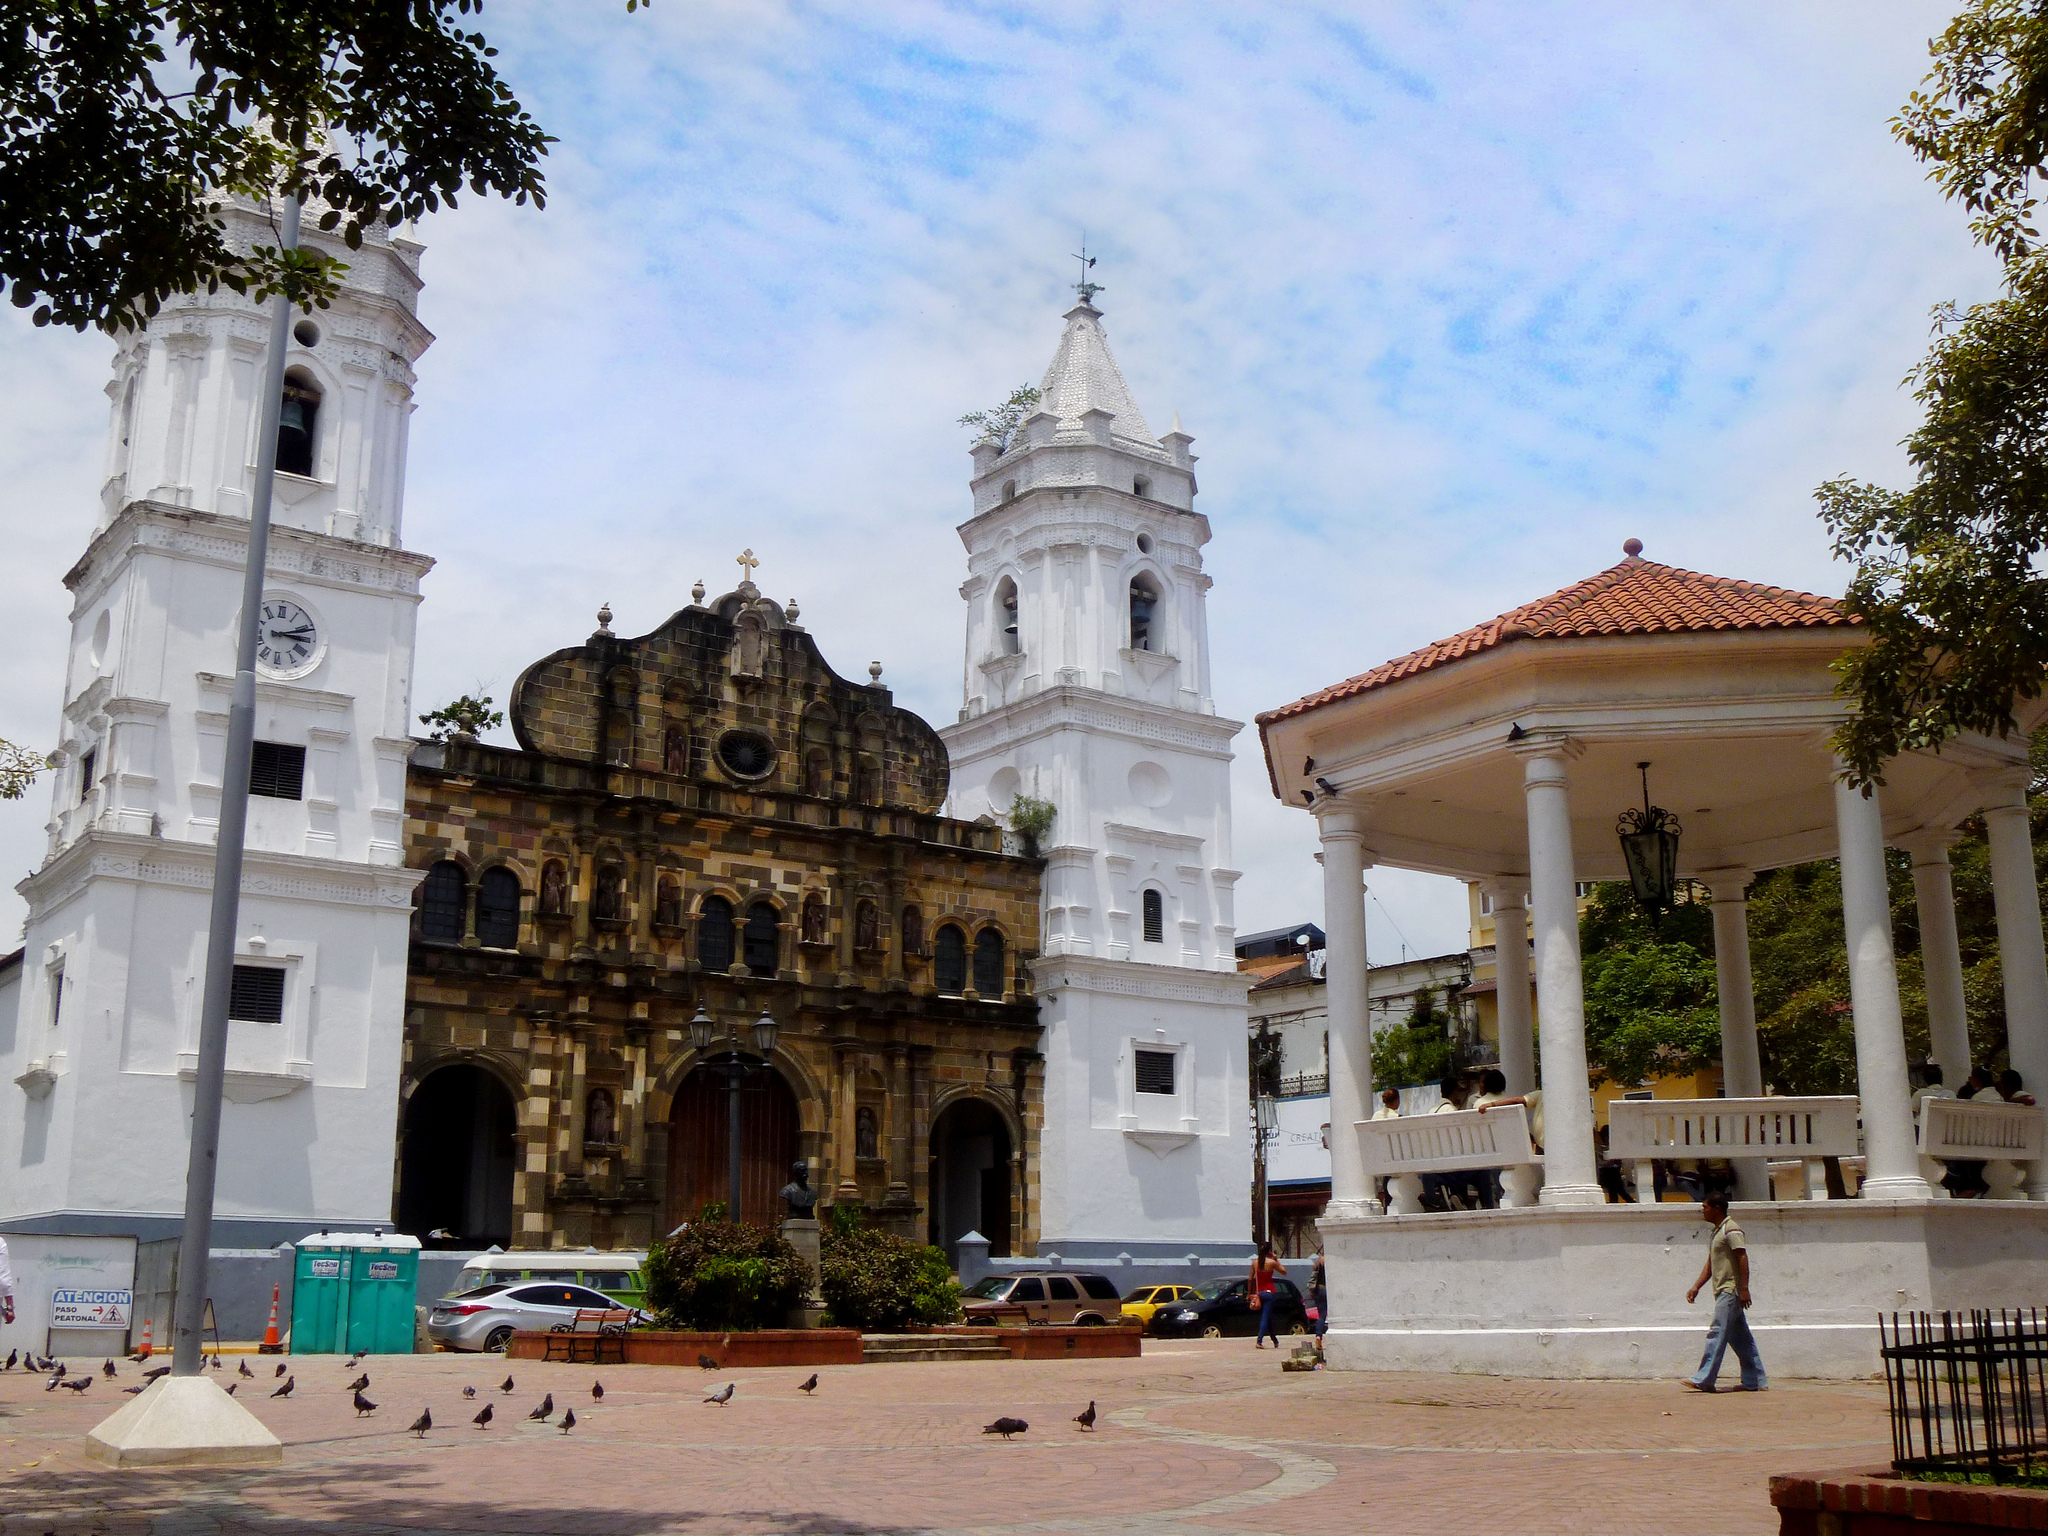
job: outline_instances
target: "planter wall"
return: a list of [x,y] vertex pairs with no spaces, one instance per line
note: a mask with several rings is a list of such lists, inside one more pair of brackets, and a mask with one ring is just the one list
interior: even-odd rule
[[[860,1332],[849,1329],[787,1329],[728,1333],[632,1331],[625,1336],[626,1363],[697,1367],[700,1353],[715,1359],[721,1369],[779,1366],[813,1366],[863,1363],[863,1350]],[[517,1332],[506,1351],[509,1358],[544,1359],[549,1334],[542,1332]]]
[[1882,1467],[1794,1476],[1772,1476],[1769,1500],[1778,1511],[1780,1536],[1953,1536],[1987,1529],[2048,1530],[2048,1490],[1922,1482]]
[[1141,1354],[1142,1327],[1134,1322],[1104,1326],[948,1327],[930,1329],[934,1336],[991,1342],[1008,1349],[1013,1360],[1136,1358]]

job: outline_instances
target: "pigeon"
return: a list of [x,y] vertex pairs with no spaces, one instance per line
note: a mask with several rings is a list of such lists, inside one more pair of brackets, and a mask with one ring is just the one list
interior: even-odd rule
[[90,1374],[81,1377],[63,1380],[57,1384],[69,1390],[82,1393],[92,1385],[94,1379]]
[[362,1353],[358,1352],[350,1357],[345,1363],[344,1369],[354,1369],[360,1362],[363,1357]]
[[487,1402],[481,1411],[475,1417],[473,1421],[480,1428],[487,1427],[493,1417],[493,1406]]
[[17,1350],[11,1350],[4,1364],[0,1366],[0,1370],[10,1371],[15,1368],[19,1357]]
[[702,1400],[707,1404],[716,1403],[722,1405],[730,1401],[735,1391],[736,1383],[728,1382],[716,1392],[707,1396]]
[[359,1418],[365,1414],[373,1412],[377,1409],[378,1405],[366,1398],[361,1391],[357,1390],[353,1395],[353,1405]]
[[462,1394],[465,1399],[474,1399],[476,1395],[476,1388],[473,1386],[465,1386],[462,1390]]
[[223,1368],[222,1361],[218,1353],[211,1356],[211,1367],[215,1370],[220,1370]]
[[1007,1442],[1013,1435],[1022,1433],[1028,1430],[1028,1423],[1021,1419],[1010,1417],[1002,1417],[984,1427],[984,1434],[1000,1434]]
[[601,1402],[604,1396],[604,1389],[601,1382],[594,1382],[591,1391],[591,1395],[594,1401]]
[[425,1434],[432,1428],[432,1422],[430,1408],[423,1408],[422,1414],[413,1422],[408,1431],[423,1439]]
[[170,1373],[172,1367],[168,1365],[154,1368],[144,1373],[144,1382],[150,1382]]
[[1084,1431],[1092,1431],[1096,1416],[1096,1408],[1094,1400],[1090,1400],[1089,1404],[1082,1413],[1074,1417],[1073,1422],[1077,1423]]
[[282,1385],[269,1395],[274,1398],[284,1398],[289,1396],[295,1387],[295,1376],[289,1376]]
[[699,1368],[705,1370],[716,1370],[718,1366],[718,1361],[706,1353],[700,1352],[697,1361]]
[[40,1373],[40,1368],[37,1364],[34,1356],[32,1354],[24,1358],[23,1363],[24,1368],[31,1373]]
[[369,1381],[368,1373],[364,1372],[353,1382],[349,1386],[347,1390],[359,1392],[367,1388]]
[[40,1359],[41,1368],[45,1371],[57,1369],[59,1375],[64,1374],[57,1361],[47,1356]]
[[117,1375],[117,1368],[112,1360],[108,1359],[103,1364],[102,1370],[105,1377],[113,1380]]
[[225,1389],[226,1395],[233,1396],[240,1384],[240,1381],[229,1383]]
[[135,1386],[123,1389],[125,1395],[138,1395],[146,1389],[140,1386]]
[[514,1390],[514,1380],[509,1374],[500,1385],[499,1389],[502,1393],[509,1394]]
[[53,1376],[47,1381],[45,1389],[46,1393],[53,1391],[62,1383],[59,1378]]
[[799,1385],[799,1390],[808,1395],[814,1392],[819,1382],[819,1375],[814,1372],[807,1380]]
[[287,1365],[281,1362],[276,1366],[275,1377],[283,1377],[287,1371]]
[[562,1433],[566,1435],[577,1423],[573,1408],[566,1411],[560,1425]]
[[550,1419],[554,1411],[554,1406],[551,1392],[544,1396],[543,1402],[527,1415],[530,1421],[546,1421]]
[[254,1374],[249,1368],[246,1360],[238,1362],[238,1375],[245,1378],[249,1378],[253,1379]]
[[[62,1379],[68,1374],[68,1367],[61,1362],[57,1362],[55,1366],[55,1374],[58,1379]],[[46,1362],[47,1369],[49,1362]]]

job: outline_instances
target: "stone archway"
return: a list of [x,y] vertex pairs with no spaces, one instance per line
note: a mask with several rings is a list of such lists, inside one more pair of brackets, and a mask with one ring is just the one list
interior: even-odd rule
[[[698,1219],[706,1203],[727,1204],[729,1197],[728,1093],[723,1074],[699,1065],[686,1076],[673,1095],[669,1119],[666,1231]],[[801,1150],[799,1107],[794,1091],[778,1069],[754,1076],[742,1086],[740,1119],[742,1207],[737,1219],[764,1225],[780,1222],[785,1210],[776,1198]]]
[[995,1106],[978,1098],[960,1098],[944,1108],[933,1123],[930,1142],[929,1241],[945,1251],[949,1263],[958,1266],[957,1240],[973,1230],[988,1239],[990,1256],[1011,1255],[1011,1133],[1005,1118]]
[[513,1176],[516,1164],[516,1115],[512,1095],[496,1077],[479,1066],[462,1063],[437,1068],[420,1081],[407,1101],[402,1138],[397,1227],[425,1242],[434,1230],[450,1232],[466,1247],[511,1246],[513,1234]]

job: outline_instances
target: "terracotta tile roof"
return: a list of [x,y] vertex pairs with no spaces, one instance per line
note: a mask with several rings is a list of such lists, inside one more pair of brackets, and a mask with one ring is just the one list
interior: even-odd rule
[[1644,560],[1633,554],[1604,572],[1257,717],[1260,725],[1289,718],[1520,639],[1565,638],[1666,632],[1850,626],[1860,623],[1833,598],[1689,571]]
[[1309,966],[1303,962],[1297,962],[1288,968],[1269,975],[1254,984],[1250,991],[1256,992],[1324,980],[1312,973]]

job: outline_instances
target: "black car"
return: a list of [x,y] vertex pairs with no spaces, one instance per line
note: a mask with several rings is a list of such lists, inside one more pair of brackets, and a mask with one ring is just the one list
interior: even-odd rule
[[[1197,1288],[1194,1299],[1159,1306],[1146,1326],[1147,1335],[1165,1338],[1243,1336],[1256,1334],[1260,1312],[1247,1302],[1247,1278],[1214,1281]],[[1289,1279],[1275,1278],[1274,1326],[1277,1333],[1299,1335],[1310,1332],[1303,1295]]]

